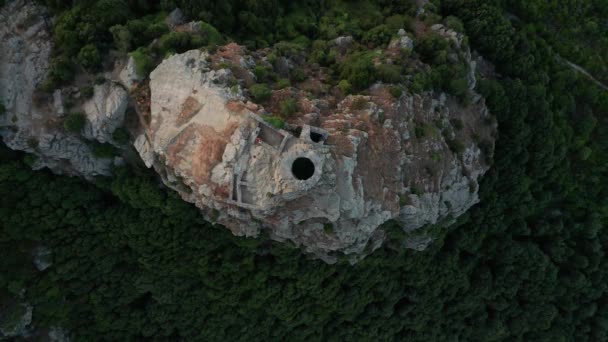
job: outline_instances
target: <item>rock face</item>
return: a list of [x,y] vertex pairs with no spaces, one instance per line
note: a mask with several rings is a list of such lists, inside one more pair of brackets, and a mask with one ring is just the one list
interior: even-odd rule
[[92,98],[84,103],[83,108],[87,118],[87,122],[83,130],[84,137],[104,143],[112,141],[112,134],[115,130],[123,125],[125,112],[128,104],[128,94],[122,87],[110,82],[94,86],[94,94]]
[[478,201],[477,190],[479,177],[488,169],[479,146],[481,141],[493,147],[493,127],[483,100],[464,108],[454,99],[443,94],[404,95],[397,99],[390,95],[389,87],[379,84],[371,88],[368,96],[348,96],[328,111],[322,101],[311,101],[299,96],[300,106],[311,113],[292,120],[282,129],[275,128],[264,121],[265,109],[247,101],[239,86],[228,86],[228,80],[233,76],[229,69],[213,69],[211,56],[204,52],[194,50],[165,59],[150,76],[151,106],[150,120],[144,134],[137,139],[136,147],[147,165],[153,165],[167,185],[178,191],[184,199],[197,205],[211,219],[224,225],[237,235],[256,236],[264,228],[276,240],[290,240],[329,262],[336,261],[335,251],[355,256],[371,252],[383,242],[386,234],[378,226],[392,218],[401,223],[406,233],[412,234],[403,247],[422,249],[433,239],[412,233],[421,227],[457,217]]
[[[36,169],[47,167],[58,173],[90,177],[110,174],[112,159],[99,159],[94,157],[89,143],[79,135],[66,132],[63,128],[63,117],[67,114],[64,105],[64,97],[79,93],[70,89],[56,89],[51,96],[42,94],[35,89],[47,76],[52,45],[48,15],[45,9],[32,1],[17,0],[10,2],[3,7],[0,13],[0,48],[3,52],[0,56],[0,101],[7,110],[0,118],[0,135],[6,145],[12,149],[26,151],[37,156],[32,166]],[[126,91],[112,85],[96,86],[94,98],[86,104],[84,109],[77,107],[71,110],[86,112],[89,120],[85,134],[87,139],[96,139],[100,142],[109,141],[113,128],[122,124],[122,118],[126,104]]]

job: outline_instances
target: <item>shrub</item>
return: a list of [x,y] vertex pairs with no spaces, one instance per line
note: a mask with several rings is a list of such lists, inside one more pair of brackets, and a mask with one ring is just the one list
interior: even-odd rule
[[375,69],[372,60],[372,55],[368,53],[355,53],[347,58],[345,62],[342,64],[341,73],[341,77],[349,82],[353,86],[354,90],[361,90],[368,87],[375,79]]
[[118,51],[126,54],[131,48],[131,43],[132,37],[131,33],[125,26],[121,25],[116,25],[111,27],[109,31],[112,35],[114,41],[114,45]]
[[464,152],[465,147],[463,143],[460,141],[455,139],[446,140],[449,147],[452,152],[460,154],[463,152]]
[[130,55],[133,59],[135,64],[137,74],[141,77],[146,77],[149,73],[153,67],[153,63],[152,59],[149,55],[149,50],[143,47],[141,47],[136,50],[130,53]]
[[391,86],[389,89],[390,94],[396,99],[398,99],[402,96],[403,92],[403,90],[398,86]]
[[97,67],[101,62],[101,57],[99,52],[96,46],[92,44],[88,44],[83,47],[78,54],[78,60],[81,65],[86,69],[90,70]]
[[467,97],[468,91],[468,83],[467,78],[463,77],[461,78],[457,78],[450,81],[448,91],[453,95],[457,97],[462,101]]
[[398,15],[392,15],[394,16],[387,17],[385,20],[385,24],[395,33],[400,29],[402,28],[406,30],[410,29],[411,24],[413,19],[412,18],[408,16]]
[[307,79],[307,75],[305,73],[302,69],[296,69],[291,72],[291,79],[292,79],[296,82],[301,82]]
[[189,49],[191,45],[191,38],[189,33],[185,32],[171,32],[164,35],[159,39],[158,46],[159,53],[162,55],[165,55],[169,52],[176,52],[180,53],[185,51]]
[[269,116],[271,117],[264,117],[264,120],[270,125],[277,129],[281,129],[283,128],[285,124],[283,120],[281,118],[273,116]]
[[461,32],[460,33],[464,32],[464,26],[461,20],[456,17],[452,16],[449,16],[444,19],[444,23],[447,27],[452,29],[457,32]]
[[256,79],[258,82],[262,82],[266,80],[268,76],[269,72],[268,68],[258,65],[254,68],[253,72],[256,77]]
[[209,24],[205,22],[201,21],[199,24],[199,28],[201,29],[203,36],[205,40],[205,45],[213,45],[217,46],[222,44],[224,40],[223,40],[222,36],[216,28]]
[[382,24],[382,25],[377,26],[370,30],[365,33],[362,38],[363,43],[374,46],[382,46],[388,44],[389,41],[392,35],[391,29],[386,25]]
[[368,102],[365,98],[361,97],[357,97],[352,103],[351,108],[354,110],[362,110],[366,108],[368,103]]
[[289,79],[279,79],[276,84],[276,89],[283,89],[291,86],[291,83]]
[[73,64],[70,59],[65,56],[58,56],[52,60],[49,73],[46,80],[42,83],[42,89],[48,92],[51,92],[59,86],[64,83],[68,82],[72,80],[74,76]]
[[422,60],[428,63],[433,62],[431,63],[440,64],[436,63],[443,58],[442,55],[448,48],[449,44],[447,40],[440,36],[436,34],[431,34],[424,37],[417,42],[416,49],[421,56]]
[[270,90],[266,84],[255,84],[250,87],[250,89],[251,95],[257,103],[258,102],[264,102],[269,99],[271,95],[271,91]]
[[464,126],[462,120],[458,118],[453,118],[455,119],[451,119],[450,121],[453,127],[457,130],[462,130]]
[[346,95],[351,93],[352,89],[352,85],[346,80],[341,80],[338,84],[338,88]]
[[376,69],[376,74],[378,79],[385,83],[397,83],[401,81],[402,68],[398,66],[390,64],[380,64]]
[[280,103],[280,108],[281,112],[283,115],[288,117],[294,114],[297,110],[297,103],[295,99],[291,98],[286,100],[285,100]]
[[79,133],[84,127],[86,123],[86,117],[84,114],[80,113],[70,113],[65,119],[63,124],[66,131],[74,133]]
[[4,115],[6,113],[6,109],[3,103],[0,103],[0,115]]

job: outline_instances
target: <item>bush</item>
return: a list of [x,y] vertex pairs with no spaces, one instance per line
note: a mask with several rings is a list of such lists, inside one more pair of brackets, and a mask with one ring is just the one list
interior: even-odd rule
[[403,92],[403,90],[398,86],[391,86],[389,89],[390,94],[396,99],[398,99],[402,96]]
[[376,69],[376,75],[378,79],[385,83],[399,83],[402,79],[401,74],[402,76],[402,68],[398,66],[390,64],[380,64]]
[[170,52],[175,52],[179,53],[184,52],[190,48],[191,44],[191,37],[189,33],[185,32],[171,32],[164,35],[159,39],[158,46],[159,53],[162,55],[165,55]]
[[465,100],[468,94],[468,81],[465,77],[461,77],[461,78],[452,79],[449,83],[448,92],[457,97],[462,101]]
[[44,91],[51,92],[62,84],[66,83],[72,80],[74,76],[73,64],[70,59],[65,56],[58,56],[52,60],[49,73],[46,80],[43,82],[42,87]]
[[453,139],[449,140],[447,140],[447,143],[449,147],[452,152],[460,154],[463,152],[464,152],[465,147],[463,143],[460,141],[455,139],[451,140]]
[[361,97],[357,97],[352,103],[351,108],[354,110],[362,110],[366,108],[368,103],[368,102],[365,98]]
[[451,123],[454,128],[459,131],[463,129],[464,126],[462,120],[458,118],[455,118],[450,120]]
[[281,112],[283,115],[288,117],[294,114],[298,109],[296,100],[292,98],[285,100],[280,103],[280,108]]
[[346,80],[341,80],[338,84],[338,88],[346,95],[350,94],[352,90],[352,85]]
[[308,78],[304,71],[301,69],[296,69],[291,72],[291,79],[292,79],[296,82],[302,82],[306,80]]
[[150,57],[148,49],[141,47],[136,50],[130,53],[130,55],[133,59],[135,64],[137,74],[141,77],[146,77],[152,69],[154,65],[151,57]]
[[268,76],[269,72],[268,68],[258,65],[254,67],[253,73],[256,77],[256,79],[258,82],[262,82],[266,80]]
[[341,77],[349,82],[353,86],[354,90],[361,90],[367,88],[375,79],[375,69],[372,60],[372,55],[368,53],[355,53],[347,58],[346,61],[342,64],[341,73]]
[[73,133],[80,133],[81,131],[84,127],[86,123],[86,117],[84,114],[80,113],[70,113],[65,119],[63,124],[66,131]]
[[444,57],[449,46],[448,41],[442,37],[436,34],[431,34],[424,37],[418,41],[416,47],[416,51],[420,54],[423,61],[427,63],[441,64],[441,62]]
[[131,32],[125,26],[121,25],[115,25],[110,28],[110,33],[113,35],[114,45],[118,51],[126,54],[131,48],[131,44],[132,36]]
[[86,69],[90,70],[98,67],[101,62],[101,57],[99,52],[96,46],[92,44],[88,44],[83,47],[78,54],[77,58],[80,64]]
[[215,46],[223,44],[224,40],[219,32],[216,28],[209,24],[201,21],[199,24],[199,28],[201,29],[203,36],[205,40],[205,45],[215,45]]
[[383,46],[387,44],[390,40],[393,32],[387,25],[382,24],[382,25],[377,26],[370,30],[365,33],[362,38],[363,43],[374,46]]
[[0,103],[0,115],[4,115],[6,113],[6,109],[3,103]]
[[291,83],[289,79],[279,79],[276,84],[276,89],[283,89],[291,86]]
[[266,84],[255,84],[250,87],[250,89],[251,95],[257,103],[258,102],[263,102],[267,101],[270,97],[271,96],[271,92],[269,88]]
[[461,20],[456,17],[452,16],[449,16],[444,19],[444,23],[447,27],[452,29],[457,32],[462,33],[464,33],[464,26]]
[[283,120],[281,118],[273,116],[269,116],[271,117],[264,117],[265,122],[277,129],[281,129],[283,128],[285,124]]
[[394,16],[387,17],[385,20],[385,24],[395,33],[400,29],[402,28],[406,30],[409,30],[413,19],[412,18],[408,16],[398,15],[392,15]]

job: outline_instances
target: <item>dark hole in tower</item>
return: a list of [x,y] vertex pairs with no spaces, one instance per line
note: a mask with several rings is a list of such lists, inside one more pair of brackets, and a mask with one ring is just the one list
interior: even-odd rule
[[300,180],[306,180],[312,177],[314,173],[315,169],[314,163],[308,158],[302,157],[295,159],[292,165],[292,173],[294,177]]
[[323,140],[323,135],[312,131],[310,133],[310,137],[313,142],[317,143]]

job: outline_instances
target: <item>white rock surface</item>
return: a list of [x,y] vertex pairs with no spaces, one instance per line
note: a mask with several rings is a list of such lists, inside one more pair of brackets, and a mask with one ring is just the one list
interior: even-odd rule
[[94,93],[93,97],[84,103],[83,108],[87,118],[87,122],[83,130],[83,134],[87,139],[94,140],[104,143],[112,141],[112,133],[118,128],[123,126],[125,113],[128,103],[128,93],[120,86],[110,81],[94,87]]
[[137,72],[134,59],[130,56],[122,68],[119,73],[118,78],[120,82],[125,88],[129,90],[133,88],[136,84],[142,80],[142,78]]

